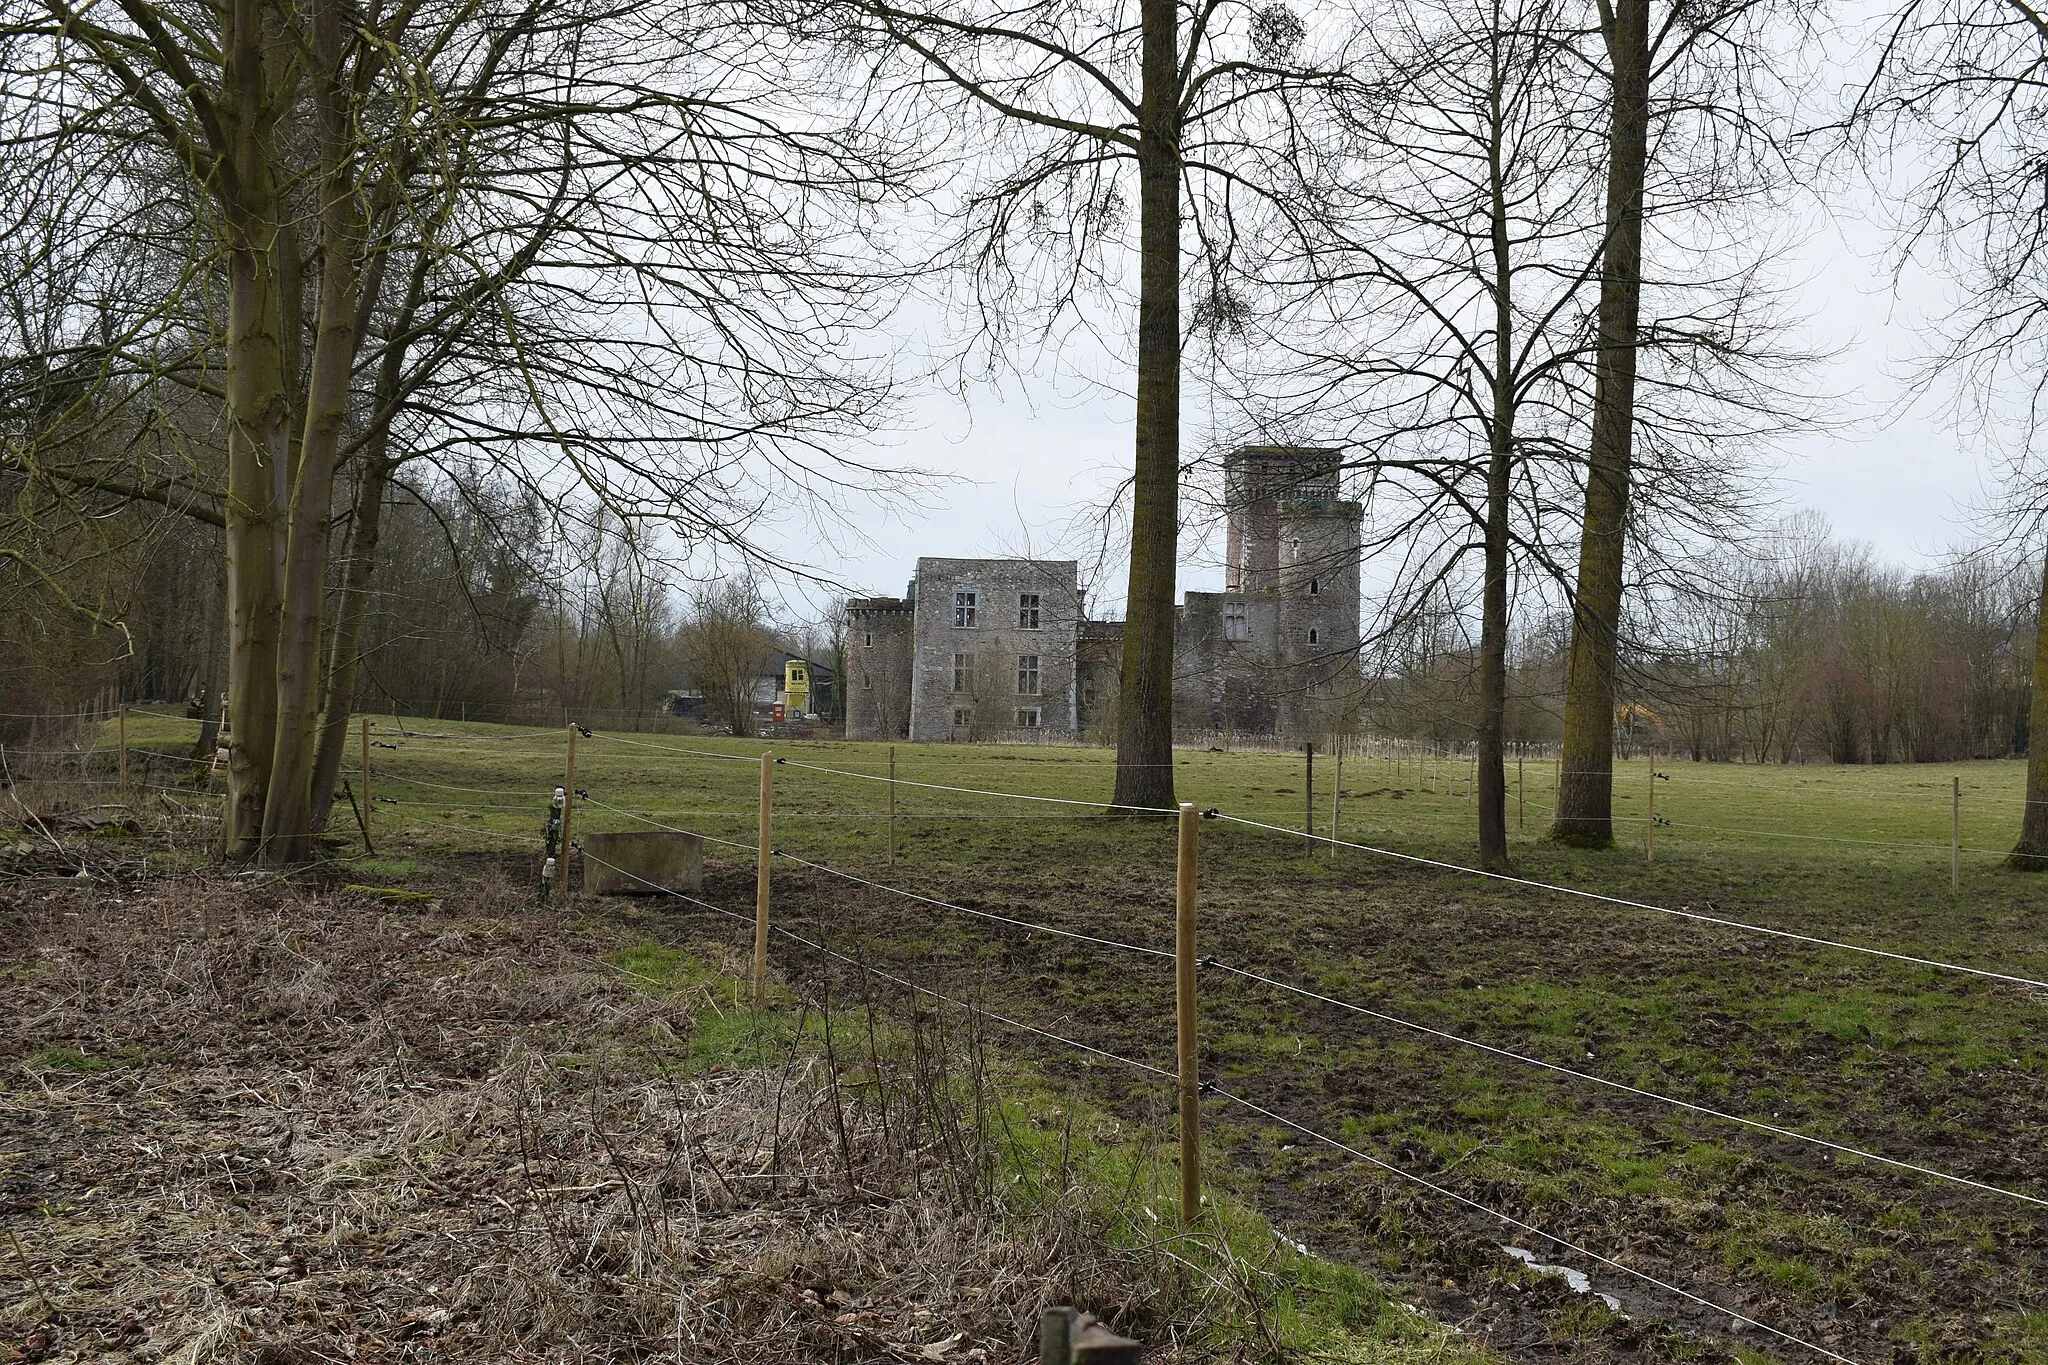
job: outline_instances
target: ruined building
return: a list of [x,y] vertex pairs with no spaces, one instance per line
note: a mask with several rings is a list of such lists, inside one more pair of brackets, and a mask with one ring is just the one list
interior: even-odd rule
[[935,741],[1041,737],[1049,741],[1071,742],[1089,721],[1076,671],[1082,616],[1076,561],[926,558],[920,558],[904,598],[857,598],[847,604],[847,737]]
[[1362,505],[1341,497],[1339,451],[1283,447],[1245,447],[1226,456],[1226,587],[1222,593],[1188,592],[1176,624],[1175,731],[1307,737],[1329,733],[1354,690],[1360,641]]
[[[848,738],[925,741],[1041,738],[1052,742],[1112,737],[1122,634],[1120,623],[1087,621],[1075,561],[920,558],[903,598],[858,598],[848,602],[845,694]],[[1188,593],[1176,619],[1175,730],[1188,734],[1231,732],[1287,738],[1327,733],[1351,690],[1359,642],[1361,506],[1341,499],[1339,456],[1332,450],[1247,446],[1226,457],[1228,568],[1224,593]]]

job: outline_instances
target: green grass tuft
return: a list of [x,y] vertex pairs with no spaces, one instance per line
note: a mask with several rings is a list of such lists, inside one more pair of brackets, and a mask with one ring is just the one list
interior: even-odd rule
[[35,1071],[66,1071],[80,1073],[99,1073],[109,1070],[119,1063],[109,1058],[92,1056],[68,1047],[50,1044],[24,1058],[24,1065]]
[[408,904],[426,903],[438,899],[434,894],[399,888],[350,883],[342,886],[342,891],[366,895],[390,902]]

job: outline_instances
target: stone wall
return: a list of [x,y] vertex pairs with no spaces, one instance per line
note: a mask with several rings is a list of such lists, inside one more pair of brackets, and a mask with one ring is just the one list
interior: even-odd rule
[[1277,524],[1280,546],[1280,565],[1275,589],[1275,658],[1282,671],[1275,698],[1278,709],[1278,734],[1289,739],[1312,738],[1333,728],[1339,710],[1355,695],[1360,641],[1360,544],[1362,509],[1358,503],[1327,501],[1281,508]]
[[1276,587],[1285,566],[1283,520],[1290,509],[1317,508],[1334,503],[1339,498],[1341,453],[1327,448],[1240,447],[1225,456],[1227,522],[1225,580],[1229,592],[1261,592]]
[[[1120,691],[1123,624],[1082,620],[1075,561],[921,558],[907,598],[856,599],[848,608],[847,736],[854,739],[908,739],[921,742],[1006,740],[1114,743]],[[1293,741],[1326,736],[1357,701],[1362,506],[1341,499],[1339,455],[1327,450],[1253,446],[1233,453],[1226,465],[1230,494],[1228,591],[1187,594],[1176,620],[1174,698],[1175,730],[1191,738],[1232,733]],[[1021,691],[1024,658],[1036,659],[1035,691]],[[1037,598],[1035,622],[1020,619],[1026,594]],[[973,593],[971,623],[959,594]]]
[[[1077,728],[1076,650],[1080,613],[1076,561],[920,558],[917,565],[913,635],[912,696],[908,736],[914,741],[1018,739],[1072,742]],[[1019,690],[1032,684],[1019,660],[1035,658],[1035,692]],[[961,594],[972,594],[971,618]]]
[[1081,742],[1114,745],[1121,688],[1124,623],[1083,621],[1080,625],[1076,671],[1078,691],[1077,714]]
[[1176,637],[1176,729],[1189,735],[1235,733],[1295,740],[1314,737],[1333,728],[1343,708],[1355,701],[1359,631],[1362,506],[1342,500],[1338,451],[1248,446],[1226,457],[1226,481],[1229,506],[1225,594],[1188,593]]
[[1193,736],[1232,733],[1260,735],[1274,734],[1280,721],[1275,698],[1287,679],[1274,647],[1279,604],[1275,593],[1188,593],[1177,619],[1174,700],[1176,733]]
[[847,739],[893,741],[909,737],[913,638],[913,604],[907,600],[894,598],[851,599],[847,608],[845,705]]

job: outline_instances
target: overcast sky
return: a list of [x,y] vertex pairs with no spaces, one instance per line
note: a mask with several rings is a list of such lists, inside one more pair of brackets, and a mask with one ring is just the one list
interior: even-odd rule
[[[1853,220],[1815,227],[1788,270],[1799,286],[1814,340],[1837,355],[1813,374],[1816,390],[1843,395],[1842,426],[1792,441],[1777,481],[1786,507],[1821,511],[1842,537],[1869,542],[1884,560],[1921,564],[1970,536],[1969,509],[1980,488],[1983,460],[1940,401],[1925,401],[1899,412],[1900,382],[1923,345],[1921,323],[1942,299],[1942,282],[1927,274],[1909,278],[1896,298],[1883,259],[1883,236],[1874,225]],[[1094,515],[1131,462],[1132,405],[1113,363],[1093,348],[1077,347],[1036,373],[963,398],[932,392],[912,401],[908,428],[885,438],[886,453],[899,461],[951,473],[957,481],[930,493],[924,506],[867,527],[865,537],[843,537],[828,553],[839,562],[830,572],[861,590],[899,594],[919,555],[972,557],[1030,553],[1090,559]],[[1221,587],[1221,546],[1212,537],[1187,537],[1179,578],[1181,591]],[[1121,564],[1106,574],[1097,600],[1107,607],[1121,596]],[[1198,437],[1202,413],[1188,413],[1188,435]]]
[[[1807,201],[1779,226],[1796,243],[1781,265],[1812,349],[1832,354],[1811,376],[1814,391],[1841,396],[1830,427],[1789,441],[1776,482],[1786,510],[1809,509],[1823,513],[1840,537],[1869,543],[1881,559],[1904,566],[1922,565],[1972,537],[1971,506],[1980,501],[1987,461],[1939,395],[1905,407],[1902,382],[1927,344],[1926,323],[1941,315],[1949,287],[1937,273],[1917,270],[1893,286],[1884,228],[1852,204],[1829,215]],[[859,591],[899,594],[919,555],[972,557],[1028,553],[1082,559],[1085,581],[1100,532],[1089,527],[1133,457],[1129,368],[1096,346],[1080,341],[997,387],[955,396],[932,391],[911,396],[904,425],[878,443],[887,458],[953,475],[920,506],[815,550],[822,570]],[[1220,537],[1187,534],[1184,538],[1179,590],[1222,587]],[[1122,596],[1124,565],[1119,558],[1102,571],[1092,605],[1114,611]],[[1198,384],[1190,383],[1183,444],[1199,443],[1207,426]]]

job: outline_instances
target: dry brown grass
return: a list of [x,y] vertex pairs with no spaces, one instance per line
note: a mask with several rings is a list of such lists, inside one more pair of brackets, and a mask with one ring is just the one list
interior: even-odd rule
[[464,1361],[949,1362],[1017,1360],[1041,1303],[1074,1298],[1164,1339],[1189,1331],[1208,1287],[1173,1255],[1107,1244],[1079,1206],[1054,1201],[1026,1214],[1002,1200],[968,1048],[917,1035],[902,1065],[826,1065],[811,1048],[752,1037],[746,1067],[702,1056],[705,1036],[750,1038],[712,976],[661,987],[605,963],[622,932],[508,909],[510,887],[482,877],[421,912],[394,913],[368,896],[308,891],[267,881],[189,875],[117,887],[16,883],[0,892],[0,1323],[0,1361]]

